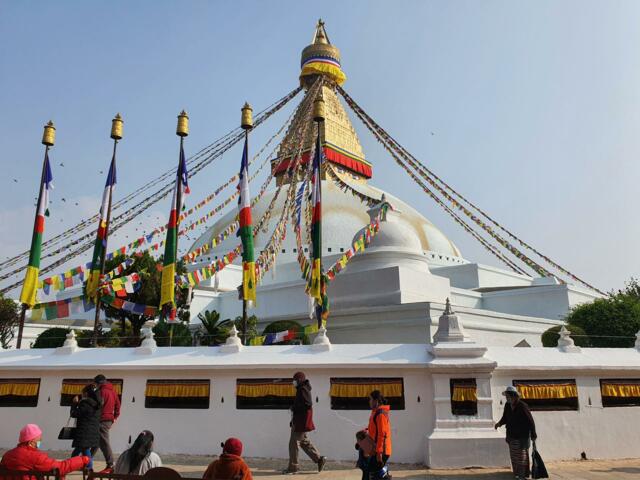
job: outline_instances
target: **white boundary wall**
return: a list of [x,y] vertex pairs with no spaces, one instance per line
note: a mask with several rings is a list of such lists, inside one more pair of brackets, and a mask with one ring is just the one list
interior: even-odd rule
[[[52,350],[0,351],[0,378],[41,378],[38,408],[0,407],[0,449],[15,446],[18,431],[25,423],[38,423],[45,431],[44,446],[48,449],[70,449],[70,442],[57,440],[57,434],[68,418],[68,407],[59,406],[62,378],[89,378],[98,373],[124,380],[122,417],[112,431],[114,451],[122,451],[143,428],[153,430],[159,453],[218,454],[220,442],[229,436],[237,436],[244,441],[246,456],[287,458],[289,412],[282,410],[236,410],[235,391],[237,378],[271,378],[290,377],[297,370],[305,371],[313,386],[315,432],[310,436],[322,454],[333,459],[355,459],[354,432],[367,424],[369,411],[331,411],[329,393],[330,377],[404,377],[405,410],[392,412],[394,462],[427,464],[433,467],[459,467],[473,465],[506,465],[507,449],[503,439],[504,429],[496,434],[492,426],[502,413],[500,392],[515,379],[576,379],[579,395],[580,411],[534,412],[542,455],[547,460],[577,458],[583,450],[589,458],[640,457],[637,427],[640,423],[640,407],[602,408],[598,378],[640,378],[640,352],[634,349],[584,349],[578,353],[564,353],[556,349],[492,347],[480,358],[434,357],[427,352],[427,345],[333,345],[331,351],[318,352],[307,346],[246,347],[239,353],[225,353],[214,347],[159,348],[149,355],[136,354],[135,349],[80,349],[74,353],[62,355]],[[146,409],[143,405],[146,379],[211,379],[210,409],[206,410]],[[449,378],[479,378],[479,415],[474,417],[456,417],[451,414],[447,398]]]

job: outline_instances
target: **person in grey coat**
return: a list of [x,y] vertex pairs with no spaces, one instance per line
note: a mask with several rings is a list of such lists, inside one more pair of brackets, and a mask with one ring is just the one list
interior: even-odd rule
[[153,468],[162,466],[161,458],[153,450],[154,437],[152,432],[144,429],[138,436],[131,447],[120,455],[117,461],[113,473],[120,474],[144,475],[149,470]]

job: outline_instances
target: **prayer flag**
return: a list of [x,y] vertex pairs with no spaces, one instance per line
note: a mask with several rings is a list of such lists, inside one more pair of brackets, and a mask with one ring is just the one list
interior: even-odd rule
[[238,204],[239,214],[239,227],[238,234],[241,238],[242,242],[243,294],[243,299],[255,304],[256,300],[256,281],[254,251],[254,240],[251,210],[251,201],[249,189],[248,158],[248,137],[245,135],[245,142],[242,156],[238,187],[239,193],[239,200]]
[[100,216],[91,265],[86,287],[87,295],[91,298],[96,298],[106,250],[107,240],[109,225],[109,211],[112,200],[112,196],[116,181],[116,160],[114,151],[103,193],[100,211]]
[[[168,305],[172,312],[175,308],[175,284],[177,249],[177,237],[178,217],[184,206],[184,196],[189,193],[188,180],[188,173],[183,146],[181,141],[179,159],[179,164],[176,177],[165,243],[165,249],[162,270],[160,307]],[[172,314],[170,320],[172,320],[176,317]]]
[[33,232],[28,265],[20,296],[20,302],[30,308],[36,303],[36,294],[38,283],[42,243],[45,223],[45,216],[49,216],[49,212],[48,208],[50,191],[53,189],[53,179],[48,156],[48,151],[46,151],[43,166],[37,209]]

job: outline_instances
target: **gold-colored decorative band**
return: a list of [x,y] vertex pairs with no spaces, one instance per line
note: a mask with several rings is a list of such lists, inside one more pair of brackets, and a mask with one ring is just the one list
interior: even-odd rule
[[[85,382],[62,382],[61,394],[66,395],[80,395],[85,386],[91,382],[88,380]],[[114,390],[118,395],[122,395],[122,385],[118,383],[114,383],[113,386]]]
[[350,384],[344,383],[332,383],[330,389],[330,394],[332,397],[353,398],[367,398],[373,390],[378,390],[386,397],[402,397],[403,393],[403,387],[402,383],[369,383],[371,384],[357,383]]
[[452,401],[458,402],[462,402],[469,401],[473,402],[477,401],[477,388],[474,386],[464,386],[466,387],[458,386],[454,386],[452,396]]
[[209,397],[210,391],[210,384],[147,384],[145,392],[146,397],[176,398],[193,397]]
[[5,383],[0,385],[0,396],[37,396],[39,391],[39,383]]
[[271,396],[284,397],[295,397],[296,391],[292,384],[272,384],[238,384],[236,391],[237,396],[254,398],[259,397]]
[[516,384],[515,386],[523,399],[534,399],[539,400],[550,399],[554,399],[577,398],[578,394],[576,384],[544,384],[532,385]]
[[603,383],[601,386],[601,393],[603,397],[622,397],[620,398],[639,397],[640,399],[640,384],[615,384]]

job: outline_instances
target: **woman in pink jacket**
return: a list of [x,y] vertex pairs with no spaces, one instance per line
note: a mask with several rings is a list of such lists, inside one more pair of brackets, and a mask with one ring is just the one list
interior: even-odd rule
[[[0,466],[17,471],[34,471],[47,472],[56,469],[62,477],[71,472],[83,469],[89,462],[90,458],[86,456],[78,456],[62,461],[55,460],[40,450],[42,435],[41,429],[36,424],[29,424],[21,429],[17,447],[6,452],[0,462]],[[22,480],[29,480],[29,476],[25,476]]]

